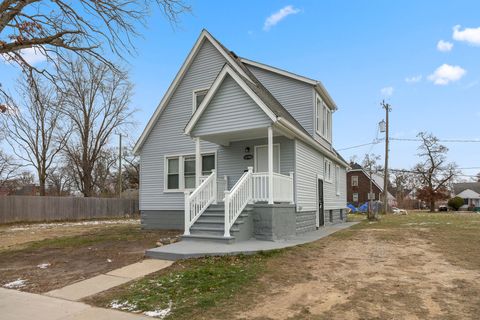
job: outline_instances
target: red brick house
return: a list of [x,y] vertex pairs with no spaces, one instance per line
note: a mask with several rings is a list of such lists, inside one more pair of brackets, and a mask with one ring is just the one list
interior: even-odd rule
[[[359,164],[355,163],[350,164],[351,169],[347,173],[347,203],[352,204],[357,207],[363,204],[369,200],[370,184],[370,174],[362,168]],[[376,173],[372,173],[372,200],[380,200],[383,189],[383,175]],[[396,198],[388,191],[388,202],[390,206],[396,206]]]

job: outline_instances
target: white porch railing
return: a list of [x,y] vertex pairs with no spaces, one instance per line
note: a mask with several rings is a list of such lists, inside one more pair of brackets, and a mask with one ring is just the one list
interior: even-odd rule
[[252,202],[253,196],[253,179],[252,181],[253,168],[248,166],[248,171],[244,173],[234,186],[230,191],[225,191],[225,198],[224,196],[225,208],[224,235],[226,237],[230,237],[230,230],[236,220],[248,203]]
[[[290,172],[290,175],[288,176],[277,173],[273,173],[273,198],[275,202],[286,202],[293,203],[294,198],[293,185],[293,172]],[[260,173],[252,173],[253,185],[253,202],[267,202],[269,199],[269,177],[268,173]]]
[[189,191],[185,191],[185,228],[184,235],[190,235],[190,228],[204,211],[213,203],[216,203],[217,199],[217,178],[216,171],[212,169],[212,173],[200,183],[200,184],[190,195]]
[[[269,185],[269,177],[268,173],[253,173],[253,168],[249,167],[248,169],[237,182],[231,191],[225,191],[225,230],[224,237],[230,236],[230,229],[247,204],[257,202],[268,202],[270,194]],[[294,203],[293,176],[293,172],[288,176],[277,173],[273,173],[273,198],[274,202],[285,202]]]
[[[224,190],[225,192],[228,188],[228,178],[227,176],[223,176],[223,178],[217,178],[217,196],[216,200],[219,201],[223,201],[224,195]],[[200,183],[201,183],[209,177],[210,176],[201,176],[200,179]]]

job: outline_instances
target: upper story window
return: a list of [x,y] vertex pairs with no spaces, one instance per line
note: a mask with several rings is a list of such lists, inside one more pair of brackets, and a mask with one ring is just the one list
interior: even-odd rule
[[200,105],[204,99],[209,89],[201,89],[199,90],[195,90],[193,93],[193,105],[192,112],[195,112]]
[[358,186],[358,176],[352,176],[351,179],[351,186]]
[[317,96],[316,107],[316,119],[315,123],[316,127],[316,131],[320,136],[329,141],[331,141],[332,137],[332,112],[319,96]]

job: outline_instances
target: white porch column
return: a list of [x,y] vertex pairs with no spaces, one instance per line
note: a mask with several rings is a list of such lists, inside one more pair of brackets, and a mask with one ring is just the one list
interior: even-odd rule
[[273,179],[273,130],[271,126],[269,126],[268,129],[268,176],[269,188],[268,186],[269,193],[268,204],[273,204],[274,202],[274,195],[273,190],[274,186]]
[[195,163],[195,185],[197,188],[200,184],[200,180],[202,168],[202,162],[200,146],[200,138],[198,137],[196,138],[195,139],[196,146]]

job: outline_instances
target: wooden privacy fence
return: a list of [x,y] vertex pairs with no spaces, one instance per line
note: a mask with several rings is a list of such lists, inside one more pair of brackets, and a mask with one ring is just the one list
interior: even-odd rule
[[134,199],[104,198],[59,197],[23,196],[0,196],[0,223],[53,221],[93,219],[102,218],[115,218],[135,215],[139,213],[138,204],[138,200]]

